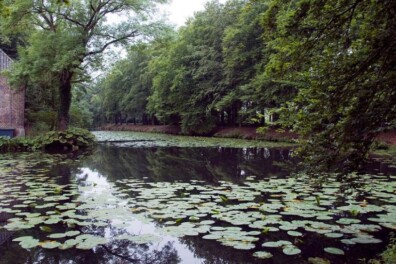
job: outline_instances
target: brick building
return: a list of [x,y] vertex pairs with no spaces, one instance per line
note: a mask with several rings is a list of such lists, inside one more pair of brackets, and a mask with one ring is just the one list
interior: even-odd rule
[[1,73],[4,70],[9,68],[12,63],[12,59],[5,53],[0,49],[0,130],[3,129],[14,129],[14,136],[25,136],[24,120],[25,88],[17,89],[11,89],[7,83],[6,79]]

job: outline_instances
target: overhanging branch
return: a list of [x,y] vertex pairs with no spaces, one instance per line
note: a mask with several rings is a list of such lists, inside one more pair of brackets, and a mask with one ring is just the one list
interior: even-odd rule
[[118,38],[115,38],[112,40],[103,45],[101,48],[91,51],[87,53],[85,53],[85,57],[86,57],[102,53],[106,48],[115,43],[125,40],[129,38],[135,37],[138,35],[138,31],[136,30],[126,35],[122,36]]

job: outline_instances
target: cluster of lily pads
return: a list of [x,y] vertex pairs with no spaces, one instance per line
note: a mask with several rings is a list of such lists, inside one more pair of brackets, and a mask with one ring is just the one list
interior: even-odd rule
[[[192,180],[188,182],[150,182],[144,179],[124,179],[104,185],[86,180],[82,176],[67,184],[59,184],[56,177],[49,177],[45,170],[33,168],[38,162],[21,162],[2,160],[0,164],[0,213],[9,215],[7,222],[2,228],[11,231],[35,230],[41,234],[40,238],[30,235],[22,235],[13,239],[22,247],[28,249],[40,246],[46,249],[90,249],[119,240],[127,240],[136,244],[150,244],[166,236],[176,237],[197,236],[240,250],[249,250],[254,257],[261,259],[271,258],[273,254],[300,255],[305,240],[314,234],[330,241],[328,246],[323,247],[323,254],[344,255],[349,248],[357,244],[377,244],[383,242],[377,235],[381,229],[396,230],[396,177],[380,175],[359,175],[355,181],[355,187],[351,188],[331,177],[320,187],[314,187],[307,176],[302,175],[285,179],[271,178],[264,180],[256,180],[254,176],[247,177],[243,184],[237,184],[221,181],[216,185],[210,185],[202,181]],[[156,225],[156,234],[147,233],[139,234],[127,230],[136,219]],[[108,236],[104,230],[114,228],[122,230],[118,236]],[[277,239],[281,234],[284,239]]]
[[[375,233],[383,228],[396,230],[396,186],[395,177],[378,176],[374,178],[369,175],[360,175],[359,182],[369,183],[359,188],[344,190],[343,184],[332,178],[321,188],[314,188],[306,182],[310,179],[301,175],[295,178],[281,179],[272,178],[267,180],[255,181],[254,177],[248,177],[243,186],[227,182],[219,182],[218,186],[207,185],[200,181],[170,183],[166,182],[149,183],[134,179],[119,180],[118,183],[125,185],[122,190],[130,195],[129,202],[146,217],[155,219],[163,224],[162,232],[176,236],[202,235],[203,239],[217,240],[223,245],[242,250],[259,250],[253,255],[260,258],[268,258],[273,255],[264,249],[280,247],[285,255],[296,255],[301,253],[299,246],[310,233],[315,233],[327,238],[340,240],[340,245],[370,244],[382,243],[380,239],[375,237]],[[290,240],[271,241],[269,233],[286,232]],[[324,252],[339,255],[345,255],[343,248],[325,247]],[[366,219],[372,223],[364,223],[360,220],[361,216],[371,216]]]
[[292,146],[294,144],[288,143],[276,142],[272,142],[257,140],[236,139],[226,138],[204,137],[181,136],[165,134],[141,132],[121,131],[95,131],[93,132],[98,142],[113,144],[119,147],[194,147],[225,147],[236,148],[259,147],[263,148]]

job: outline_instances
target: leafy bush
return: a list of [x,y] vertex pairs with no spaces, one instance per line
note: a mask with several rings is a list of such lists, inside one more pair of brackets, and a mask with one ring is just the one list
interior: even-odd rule
[[391,235],[389,243],[385,251],[383,252],[379,255],[379,259],[370,259],[368,262],[368,264],[392,264],[396,263],[396,239],[394,233],[391,233]]
[[30,138],[14,138],[10,139],[0,138],[0,152],[10,152],[27,151],[44,150],[54,152],[67,152],[76,151],[82,149],[86,149],[92,146],[95,142],[95,136],[87,130],[78,128],[71,128],[65,131],[51,131],[41,136],[34,137]]
[[54,151],[78,151],[76,150],[87,148],[93,145],[95,141],[95,136],[87,130],[78,128],[71,128],[64,131],[52,131],[47,133],[39,138],[41,145],[45,150]]
[[396,239],[393,233],[392,232],[391,238],[386,250],[381,254],[381,257],[384,263],[387,264],[396,263]]
[[34,150],[37,143],[37,140],[34,138],[15,138],[9,139],[1,137],[0,138],[0,152],[12,152],[29,151]]

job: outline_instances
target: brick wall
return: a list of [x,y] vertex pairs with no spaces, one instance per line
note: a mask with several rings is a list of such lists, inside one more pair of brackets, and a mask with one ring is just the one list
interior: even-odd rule
[[[24,136],[25,132],[24,125],[24,115],[25,95],[25,91],[23,88],[19,89],[11,89],[7,83],[5,76],[0,75],[0,128],[10,128],[15,129],[16,136]],[[0,50],[0,70],[4,70],[10,66],[10,59],[5,53]]]

